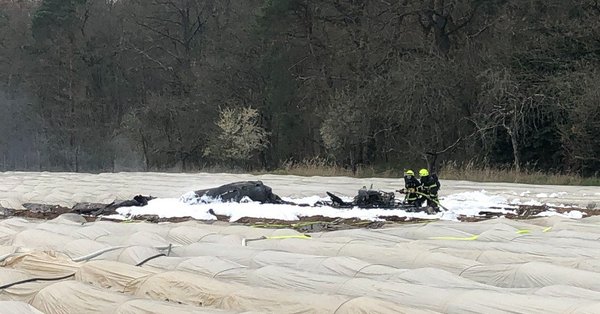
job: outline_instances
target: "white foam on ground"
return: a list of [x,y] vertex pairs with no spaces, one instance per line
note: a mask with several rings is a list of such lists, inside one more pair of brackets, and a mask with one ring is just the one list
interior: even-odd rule
[[[409,212],[399,209],[371,209],[353,208],[343,209],[326,206],[301,206],[282,204],[261,204],[257,202],[246,202],[236,203],[204,198],[199,201],[195,198],[193,192],[186,193],[178,199],[172,198],[156,199],[149,201],[148,205],[143,207],[122,207],[117,210],[122,217],[130,217],[138,215],[157,215],[162,218],[183,217],[188,216],[197,219],[212,220],[217,218],[208,211],[212,209],[215,214],[229,216],[232,222],[244,217],[275,219],[292,221],[304,216],[314,216],[321,215],[326,217],[357,218],[368,220],[380,220],[379,216],[393,216],[429,219],[455,220],[459,216],[477,216],[482,211],[505,213],[514,213],[515,206],[520,204],[531,205],[541,205],[540,201],[530,200],[523,202],[517,199],[509,200],[502,196],[491,194],[483,190],[479,191],[465,192],[452,194],[440,199],[440,203],[448,210],[434,215],[429,215],[424,212]],[[320,201],[330,201],[328,199],[315,196],[296,198],[285,197],[284,200],[295,203],[313,205]],[[581,214],[574,213],[562,216],[573,218],[582,218]],[[341,196],[346,201],[352,201],[350,196]],[[555,215],[555,212],[550,212],[546,215]]]
[[545,217],[556,216],[567,218],[576,219],[580,219],[584,217],[585,213],[580,212],[582,211],[575,210],[564,213],[559,213],[555,211],[550,210],[538,214],[538,215],[535,216]]
[[440,202],[451,211],[429,216],[422,213],[407,213],[401,210],[338,209],[327,207],[312,208],[283,205],[263,205],[252,203],[238,204],[228,203],[196,204],[192,206],[186,203],[192,195],[186,191],[212,188],[232,182],[251,180],[260,180],[272,188],[274,193],[286,200],[301,204],[313,204],[320,200],[327,200],[325,191],[331,192],[350,202],[361,186],[373,186],[384,191],[393,191],[404,186],[403,180],[399,178],[301,177],[297,176],[208,173],[103,173],[99,174],[30,172],[1,172],[0,177],[0,205],[6,208],[23,209],[23,203],[40,203],[71,207],[79,202],[110,203],[116,200],[127,200],[138,194],[159,197],[148,208],[122,209],[122,216],[128,213],[137,214],[156,214],[163,217],[190,216],[200,219],[215,219],[207,211],[212,208],[217,214],[226,214],[235,217],[249,216],[285,219],[295,219],[299,216],[320,215],[340,217],[356,217],[375,220],[380,215],[391,215],[448,219],[452,220],[458,215],[476,216],[482,210],[506,213],[519,204],[539,205],[553,203],[570,205],[581,208],[598,201],[600,187],[588,186],[567,186],[533,185],[508,183],[441,180]]

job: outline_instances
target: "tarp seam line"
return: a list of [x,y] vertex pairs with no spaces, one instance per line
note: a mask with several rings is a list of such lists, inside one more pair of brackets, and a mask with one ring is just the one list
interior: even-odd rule
[[213,274],[212,278],[215,278],[220,274],[224,272],[236,269],[246,269],[249,267],[245,266],[241,266],[243,267],[234,267],[225,269],[218,272],[214,274]]
[[352,242],[357,240],[358,239],[355,239],[351,240],[345,243],[340,247],[336,253],[336,256],[339,256],[340,253],[344,247]]
[[356,298],[352,298],[350,299],[349,299],[341,303],[336,309],[333,313],[334,314],[338,313],[337,312],[342,306],[351,301]]

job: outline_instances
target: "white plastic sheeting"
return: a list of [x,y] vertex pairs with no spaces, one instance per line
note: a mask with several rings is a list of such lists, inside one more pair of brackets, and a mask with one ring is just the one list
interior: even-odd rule
[[[529,262],[520,264],[501,264],[478,266],[471,267],[462,272],[460,276],[499,287],[516,288],[542,287],[560,284],[600,291],[600,273],[569,268],[545,263],[535,262]],[[491,273],[495,274],[492,278]]]
[[[19,301],[28,303],[44,313],[177,313],[181,312],[284,313],[600,313],[600,255],[596,239],[600,238],[600,219],[584,219],[574,222],[554,217],[525,221],[498,220],[475,223],[435,222],[375,230],[351,230],[313,234],[310,238],[290,229],[265,229],[236,225],[190,222],[169,224],[85,222],[72,215],[66,215],[55,220],[39,223],[13,219],[0,221],[1,257],[0,286],[15,284],[0,291],[0,301]],[[242,239],[260,239],[246,242],[242,247]],[[22,283],[31,278],[46,279]]]
[[30,305],[22,302],[8,301],[0,301],[0,312],[3,314],[44,314]]
[[44,288],[39,291],[31,302],[34,307],[45,313],[71,313],[75,314],[84,313],[179,313],[236,313],[214,309],[205,309],[198,307],[178,305],[173,303],[160,302],[146,299],[138,299],[126,295],[110,292],[78,282],[72,281],[62,281],[64,282],[55,283]]

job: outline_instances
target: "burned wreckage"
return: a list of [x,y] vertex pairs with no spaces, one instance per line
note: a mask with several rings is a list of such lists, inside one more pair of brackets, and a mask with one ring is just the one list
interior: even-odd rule
[[425,207],[415,204],[409,204],[396,199],[394,192],[388,192],[370,189],[363,187],[353,199],[352,202],[345,202],[339,197],[330,192],[326,192],[332,201],[328,202],[320,202],[325,205],[337,208],[353,208],[355,207],[367,209],[379,208],[384,209],[400,209],[409,212],[425,212],[429,214],[433,214],[440,211],[439,209],[431,207]]
[[[221,202],[258,202],[266,204],[285,204],[306,207],[315,207],[330,206],[336,208],[357,208],[371,209],[375,208],[384,209],[400,209],[411,212],[426,212],[431,215],[436,210],[429,207],[422,207],[397,200],[393,192],[378,191],[364,187],[358,191],[357,195],[351,201],[347,201],[327,191],[330,200],[322,200],[312,204],[302,204],[284,200],[274,193],[270,187],[265,185],[260,181],[242,181],[226,184],[218,187],[194,191],[185,194],[179,200],[185,203],[194,204]],[[11,216],[21,216],[39,219],[52,219],[64,213],[74,213],[90,217],[107,216],[118,214],[117,209],[124,207],[144,207],[157,197],[138,195],[129,200],[116,200],[109,204],[83,202],[77,203],[72,207],[33,203],[23,203],[24,210],[7,209],[0,206],[0,218]],[[158,215],[140,215],[144,216],[155,216],[158,222]]]
[[386,209],[400,209],[411,212],[416,212],[423,211],[432,214],[437,210],[430,207],[423,207],[412,204],[408,204],[395,198],[394,192],[388,192],[370,189],[365,187],[361,188],[351,202],[347,202],[338,196],[330,192],[326,192],[331,201],[320,201],[312,205],[308,204],[299,204],[283,200],[277,195],[273,193],[271,187],[264,185],[262,181],[242,181],[227,184],[214,188],[206,189],[195,191],[194,203],[208,203],[214,200],[218,200],[226,202],[237,202],[252,201],[270,204],[285,204],[303,206],[330,206],[336,208],[353,208],[355,207],[369,209],[377,208]]
[[213,200],[220,200],[226,202],[242,202],[246,200],[249,200],[262,203],[277,204],[284,204],[289,203],[284,201],[277,195],[273,193],[271,188],[263,184],[262,181],[243,181],[226,184],[218,187],[194,191],[197,203],[207,203]]

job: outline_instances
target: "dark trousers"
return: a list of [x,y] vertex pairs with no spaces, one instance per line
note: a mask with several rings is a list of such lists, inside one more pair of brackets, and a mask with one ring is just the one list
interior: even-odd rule
[[428,196],[423,195],[417,200],[416,204],[419,206],[420,206],[426,201],[428,207],[431,207],[436,208],[439,206],[438,203],[439,202],[437,193],[435,194],[425,194]]

